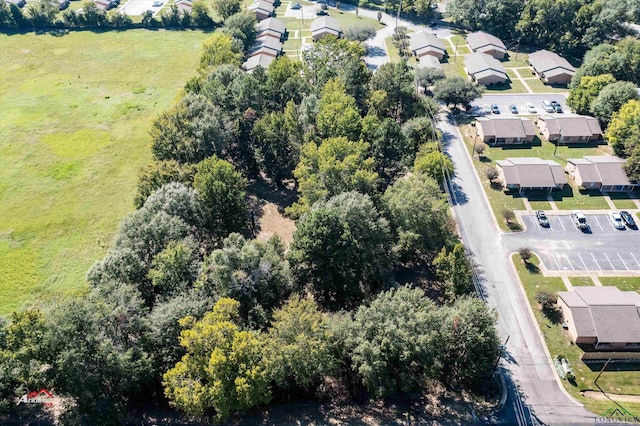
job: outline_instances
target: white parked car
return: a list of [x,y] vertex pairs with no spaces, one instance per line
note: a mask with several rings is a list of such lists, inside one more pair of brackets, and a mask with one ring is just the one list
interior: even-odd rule
[[526,108],[529,113],[537,113],[537,111],[533,103],[526,103]]
[[613,226],[617,229],[625,229],[625,225],[620,214],[618,212],[614,211],[610,211],[609,214],[609,218]]

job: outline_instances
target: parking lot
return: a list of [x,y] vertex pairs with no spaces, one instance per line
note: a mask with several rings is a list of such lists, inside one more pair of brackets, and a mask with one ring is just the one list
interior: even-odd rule
[[539,225],[534,215],[522,216],[526,230],[521,233],[504,235],[505,244],[510,251],[516,251],[521,247],[528,247],[539,255],[545,267],[549,270],[574,271],[640,271],[640,230],[627,228],[623,230],[615,229],[606,214],[586,214],[587,220],[590,226],[590,230],[584,231],[577,229],[569,214],[564,215],[548,215],[550,226],[545,228]]
[[[566,105],[566,97],[562,94],[528,94],[512,95],[508,94],[502,95],[485,94],[480,98],[470,104],[479,112],[485,104],[490,105],[494,104],[498,105],[502,115],[512,115],[509,109],[509,105],[514,105],[518,108],[518,113],[524,115],[548,115],[554,113],[545,113],[542,106],[542,101],[555,101],[560,103],[565,114],[570,114],[570,110]],[[534,104],[537,114],[532,114],[527,111],[526,106],[529,102]]]
[[160,0],[163,4],[159,6],[153,6],[153,3],[157,0],[130,0],[125,2],[121,1],[122,6],[118,10],[119,13],[132,16],[140,16],[148,10],[152,11],[154,15],[158,13],[167,0]]

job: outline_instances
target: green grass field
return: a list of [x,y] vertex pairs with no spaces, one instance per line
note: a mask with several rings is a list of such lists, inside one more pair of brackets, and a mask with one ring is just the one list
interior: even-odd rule
[[640,292],[640,277],[599,277],[600,282],[604,285],[612,285],[617,287],[623,291],[633,291]]
[[572,285],[575,286],[594,286],[595,284],[591,278],[589,277],[570,277],[569,279]]
[[87,269],[105,254],[119,221],[131,210],[138,170],[151,159],[148,132],[152,117],[169,107],[182,86],[195,72],[202,42],[209,36],[201,31],[157,31],[134,30],[119,32],[73,32],[60,37],[32,34],[0,36],[1,65],[0,88],[0,234],[0,315],[19,308],[25,304],[61,296],[84,288]]
[[[563,329],[561,324],[551,322],[548,318],[543,315],[535,298],[536,293],[545,290],[555,292],[566,290],[561,278],[555,277],[545,277],[535,269],[539,264],[539,259],[534,255],[529,263],[534,266],[528,268],[522,264],[518,255],[514,255],[512,259],[515,265],[538,324],[552,358],[557,355],[563,355],[571,362],[576,378],[576,387],[565,380],[561,380],[568,393],[588,409],[600,415],[604,413],[613,406],[612,402],[595,400],[583,396],[580,392],[586,390],[599,391],[593,383],[600,370],[594,370],[581,361],[582,351],[579,347],[572,343],[569,333]],[[598,384],[606,391],[612,393],[636,395],[640,394],[640,371],[636,370],[628,371],[613,371],[615,366],[606,370],[598,380]],[[633,413],[640,413],[640,403],[625,403],[620,404]],[[571,278],[572,284],[576,278]]]

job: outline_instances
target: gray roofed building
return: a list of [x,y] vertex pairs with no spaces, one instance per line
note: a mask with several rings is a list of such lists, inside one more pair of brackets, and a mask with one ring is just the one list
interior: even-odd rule
[[626,162],[626,160],[613,156],[587,156],[580,158],[568,159],[565,169],[578,185],[588,189],[599,189],[607,191],[623,191],[632,190],[640,186],[638,182],[630,181],[623,167]]
[[323,16],[317,18],[312,22],[311,27],[312,36],[313,40],[317,40],[327,35],[333,35],[337,37],[340,37],[342,33],[341,26],[338,20],[330,16]]
[[256,38],[259,39],[267,37],[271,37],[280,40],[282,40],[286,32],[286,27],[283,21],[275,18],[270,17],[259,22],[256,26]]
[[528,60],[529,63],[540,78],[547,83],[552,84],[567,84],[570,82],[576,71],[574,67],[564,58],[553,52],[546,50],[540,50],[529,55]]
[[602,139],[602,131],[597,119],[589,116],[573,115],[564,115],[561,114],[553,116],[539,116],[537,123],[540,130],[549,141],[560,143],[585,143],[596,142]]
[[517,144],[527,142],[532,142],[535,136],[535,128],[533,122],[527,118],[509,117],[481,117],[476,119],[476,128],[478,132],[478,136],[482,138],[483,142],[491,144]]
[[253,44],[249,50],[248,56],[253,56],[261,54],[277,57],[282,51],[283,45],[279,40],[271,37],[267,37],[258,40]]
[[471,77],[471,79],[479,84],[489,85],[506,83],[509,79],[505,70],[501,63],[493,57],[484,53],[474,53],[465,57],[464,62],[467,74]]
[[598,350],[611,350],[640,349],[640,294],[634,291],[622,291],[614,286],[597,286],[593,287],[574,287],[574,291],[558,292],[558,304],[561,308],[573,339],[576,343],[591,344]]
[[533,157],[519,157],[496,161],[499,177],[505,187],[511,189],[516,189],[520,192],[528,190],[545,190],[550,191],[556,189],[562,189],[567,182],[561,165],[551,160],[545,160]]
[[439,60],[434,56],[429,55],[425,55],[420,58],[417,64],[418,68],[435,68],[441,70],[443,69],[441,64]]
[[250,72],[254,69],[259,66],[265,69],[267,69],[271,63],[275,60],[274,56],[262,54],[258,54],[247,59],[247,61],[243,64],[243,68],[247,71]]
[[273,14],[274,10],[274,5],[265,1],[255,0],[247,9],[255,14],[258,21],[261,21],[268,18]]
[[422,31],[409,34],[410,50],[418,59],[426,55],[434,56],[440,60],[443,59],[446,54],[446,50],[442,41],[434,34]]
[[499,60],[503,59],[507,52],[506,46],[504,44],[500,39],[490,34],[480,31],[468,34],[466,39],[473,52],[483,53],[488,54]]

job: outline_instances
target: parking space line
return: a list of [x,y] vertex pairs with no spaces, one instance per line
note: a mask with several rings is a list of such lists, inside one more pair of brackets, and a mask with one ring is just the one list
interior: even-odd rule
[[626,270],[630,270],[629,269],[626,265],[622,257],[621,257],[619,253],[617,253],[618,256],[622,262],[624,267],[625,267]]
[[584,267],[585,270],[589,270],[589,269],[584,261],[581,256],[579,252],[577,252],[577,254]]
[[551,254],[552,257],[556,265],[557,269],[557,270],[561,270],[560,266],[557,260],[553,254]]
[[604,255],[606,259],[610,264],[613,270],[616,270],[616,268],[615,268],[610,260],[607,255],[606,252],[603,252]]
[[631,254],[630,252],[630,256],[631,255],[638,266],[639,268],[640,266],[640,262],[638,262],[638,261],[632,252]]
[[593,253],[590,253],[593,259],[595,264],[599,271],[602,270],[599,265]]
[[565,230],[566,232],[566,229],[562,221],[562,216],[558,216],[558,220],[564,231]]
[[593,215],[595,216],[593,216],[595,220],[599,227],[600,227],[601,231],[604,231],[604,229],[599,222],[598,218],[596,217],[598,216]]

